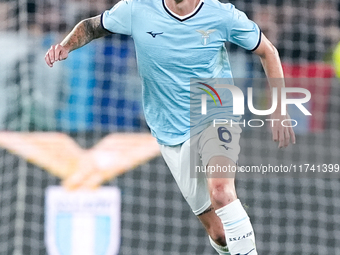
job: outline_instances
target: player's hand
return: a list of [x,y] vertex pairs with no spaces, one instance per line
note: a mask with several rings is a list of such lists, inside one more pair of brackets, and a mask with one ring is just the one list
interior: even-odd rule
[[53,65],[55,62],[63,60],[67,58],[68,56],[69,50],[60,44],[56,44],[58,45],[52,45],[50,49],[47,52],[45,56],[45,60],[48,66],[53,67]]
[[[286,119],[290,119],[288,112],[287,115],[283,116],[279,113],[273,113],[271,117],[271,119],[275,119],[277,121],[273,121],[272,128],[272,135],[273,141],[278,142],[279,142],[278,148],[287,147],[291,141],[292,144],[295,144],[296,141],[295,134],[292,127],[291,121],[289,121]],[[280,123],[284,120],[287,120],[284,123],[286,127],[285,127]]]

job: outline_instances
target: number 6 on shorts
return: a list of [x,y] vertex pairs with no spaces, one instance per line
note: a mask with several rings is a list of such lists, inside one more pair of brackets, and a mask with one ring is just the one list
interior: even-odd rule
[[[219,127],[217,131],[218,131],[218,136],[220,141],[227,143],[231,143],[232,141],[232,136],[229,130],[225,127]],[[229,138],[227,139],[226,140],[226,135]]]

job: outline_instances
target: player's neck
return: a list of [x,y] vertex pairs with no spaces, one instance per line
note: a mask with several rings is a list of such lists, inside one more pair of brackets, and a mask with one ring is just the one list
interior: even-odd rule
[[183,16],[189,14],[194,11],[198,4],[199,4],[200,0],[165,0],[166,6],[173,12],[178,15]]

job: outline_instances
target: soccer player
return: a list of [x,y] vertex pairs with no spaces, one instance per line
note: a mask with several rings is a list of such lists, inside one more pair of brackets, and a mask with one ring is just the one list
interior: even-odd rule
[[[215,0],[125,0],[118,3],[111,9],[98,16],[81,21],[60,44],[52,46],[46,54],[45,61],[51,68],[55,62],[66,59],[70,52],[88,43],[92,40],[113,33],[131,35],[135,44],[138,66],[143,88],[143,104],[147,123],[160,145],[162,154],[184,197],[207,231],[212,246],[220,254],[243,254],[252,255],[257,254],[253,229],[248,216],[236,194],[233,175],[228,178],[190,178],[190,149],[198,152],[193,156],[196,163],[200,161],[202,166],[228,166],[235,167],[238,159],[240,128],[236,126],[211,126],[213,119],[220,117],[224,119],[227,111],[231,119],[236,118],[230,111],[232,99],[230,93],[221,93],[222,101],[227,102],[222,115],[211,114],[203,116],[193,125],[190,120],[190,78],[232,78],[230,67],[225,47],[225,42],[230,42],[252,51],[259,56],[271,87],[284,88],[283,73],[277,50],[260,31],[259,27],[231,4],[223,4]],[[272,128],[273,140],[279,142],[279,147],[286,147],[290,142],[295,143],[295,137],[292,128],[280,126],[281,120],[290,118],[281,114],[280,96],[277,109],[272,115],[272,119],[276,119]]]

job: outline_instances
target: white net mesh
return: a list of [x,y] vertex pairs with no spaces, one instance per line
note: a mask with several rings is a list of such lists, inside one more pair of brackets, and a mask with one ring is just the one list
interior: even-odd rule
[[[59,41],[74,24],[83,18],[98,14],[114,5],[110,0],[80,1],[9,0],[0,2],[0,51],[2,58],[0,62],[0,129],[20,131],[58,131],[70,134],[82,147],[89,148],[110,132],[124,131],[143,132],[148,130],[144,121],[140,99],[141,90],[136,66],[133,42],[130,37],[114,35],[96,41],[79,50],[72,52],[68,60],[50,69],[44,64],[44,54],[50,45]],[[259,165],[265,161],[274,165],[285,164],[339,164],[340,124],[340,86],[326,62],[331,59],[332,49],[339,40],[339,4],[336,0],[322,1],[299,0],[295,1],[270,0],[264,1],[231,1],[258,23],[263,31],[278,48],[286,71],[292,76],[317,77],[329,78],[329,91],[317,100],[324,102],[321,113],[324,118],[322,129],[316,132],[311,124],[307,125],[304,133],[297,133],[297,145],[283,152],[275,148],[267,129],[245,129],[242,134],[240,165]],[[237,180],[238,196],[246,206],[254,226],[259,254],[340,254],[340,185],[339,178],[294,178],[250,178]],[[120,254],[215,254],[209,243],[204,230],[183,199],[163,159],[157,158],[112,181],[108,185],[117,185],[122,191],[122,240]],[[61,180],[1,148],[0,158],[0,255],[46,254],[44,239],[44,191],[47,186],[59,184]],[[234,46],[228,45],[234,76],[242,78],[264,77],[258,58]]]

